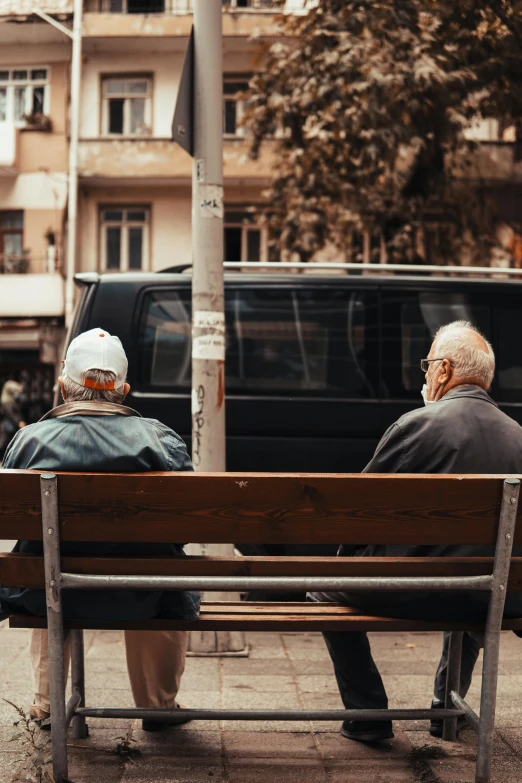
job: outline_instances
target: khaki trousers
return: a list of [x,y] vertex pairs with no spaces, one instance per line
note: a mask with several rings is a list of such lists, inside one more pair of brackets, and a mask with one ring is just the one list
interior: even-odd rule
[[[188,635],[186,631],[124,631],[128,674],[136,707],[149,708],[173,708],[184,669]],[[32,630],[30,642],[30,653],[35,706],[46,712],[50,712],[49,679],[48,636],[46,630]],[[70,640],[66,638],[64,648],[65,671],[67,678],[70,662]]]

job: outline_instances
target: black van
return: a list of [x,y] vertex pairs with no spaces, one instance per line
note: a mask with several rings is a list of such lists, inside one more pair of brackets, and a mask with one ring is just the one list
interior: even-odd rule
[[[296,274],[280,272],[274,274],[226,273],[226,395],[227,469],[235,471],[359,472],[369,460],[383,432],[402,414],[422,404],[420,392],[424,380],[419,361],[427,356],[433,334],[440,325],[459,319],[469,320],[479,327],[493,344],[498,364],[492,395],[506,413],[522,424],[522,282],[517,280],[419,276]],[[77,279],[82,290],[69,339],[90,328],[101,326],[121,338],[129,359],[130,405],[146,416],[158,418],[178,431],[190,446],[191,420],[191,277],[185,273],[78,274]]]

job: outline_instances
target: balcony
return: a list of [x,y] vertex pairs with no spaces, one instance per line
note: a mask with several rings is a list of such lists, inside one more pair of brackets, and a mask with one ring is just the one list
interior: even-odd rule
[[55,15],[70,15],[73,11],[73,0],[0,0],[0,17],[20,17],[29,16],[33,14],[34,9]]
[[[192,23],[192,2],[188,0],[122,0],[110,4],[103,0],[89,0],[85,7],[83,31],[85,39],[94,38],[127,38],[138,37],[161,38],[185,38],[189,36]],[[264,35],[279,34],[278,29],[274,23],[275,17],[282,9],[274,6],[271,0],[252,0],[247,6],[243,6],[241,0],[234,1],[224,6],[223,25],[223,37],[248,38],[261,30]],[[303,11],[303,0],[288,0],[284,10],[290,13],[298,13]]]
[[[153,180],[159,183],[173,181],[190,183],[192,176],[192,159],[175,143],[167,139],[152,138],[148,139],[81,139],[79,147],[79,170],[81,178],[105,182],[119,180]],[[267,144],[259,160],[253,161],[246,159],[246,142],[241,139],[225,139],[224,144],[224,180],[250,179],[256,182],[269,181],[271,175],[272,155]]]
[[0,177],[5,176],[15,176],[17,173],[18,150],[19,132],[12,123],[0,122]]
[[64,280],[59,273],[45,274],[4,273],[0,277],[0,319],[7,318],[13,318],[60,317],[64,315]]

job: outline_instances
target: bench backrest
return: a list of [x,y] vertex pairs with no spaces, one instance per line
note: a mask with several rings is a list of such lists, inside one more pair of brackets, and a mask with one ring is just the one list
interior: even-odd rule
[[[458,476],[327,474],[219,474],[167,473],[129,474],[84,474],[57,474],[61,541],[238,543],[261,544],[495,544],[504,476]],[[35,471],[0,471],[0,539],[42,539],[40,473]],[[517,525],[514,543],[522,543],[522,525]]]

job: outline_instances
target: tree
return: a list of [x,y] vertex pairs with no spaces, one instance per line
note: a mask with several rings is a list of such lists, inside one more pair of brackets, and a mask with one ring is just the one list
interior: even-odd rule
[[415,257],[417,239],[424,225],[436,222],[447,227],[433,251],[440,258],[454,257],[465,240],[481,258],[493,241],[495,216],[484,184],[466,176],[477,146],[465,138],[464,131],[477,116],[522,126],[522,2],[518,0],[321,0],[310,4],[303,16],[280,15],[279,22],[283,39],[264,49],[262,70],[251,79],[245,123],[250,130],[250,157],[258,158],[262,145],[270,140],[275,156],[274,177],[268,194],[269,208],[265,211],[274,245],[307,260],[328,243],[345,250],[354,230],[376,227],[383,235],[390,258]]

